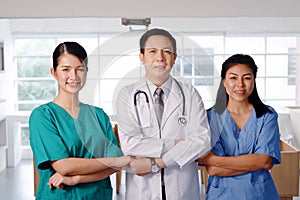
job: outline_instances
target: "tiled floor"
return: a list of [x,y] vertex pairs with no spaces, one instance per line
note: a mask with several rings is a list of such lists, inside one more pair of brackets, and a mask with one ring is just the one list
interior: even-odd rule
[[[33,166],[31,160],[22,160],[16,167],[12,168],[8,168],[0,173],[0,200],[34,200],[33,179]],[[115,182],[116,178],[114,174],[111,177],[112,185],[114,188],[114,193],[113,200],[124,200],[125,182],[124,174],[122,174],[122,178],[121,189],[120,194],[116,195],[115,192]],[[300,197],[294,197],[293,200],[300,200]],[[202,196],[204,195],[203,188],[202,189]]]
[[24,161],[23,161],[15,167],[13,168],[6,168],[0,175],[0,199],[7,200],[32,200],[34,199],[33,194],[33,167],[32,163],[28,160]]

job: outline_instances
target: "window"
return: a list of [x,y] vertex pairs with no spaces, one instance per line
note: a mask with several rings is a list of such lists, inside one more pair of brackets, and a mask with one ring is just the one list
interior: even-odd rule
[[29,111],[40,104],[44,102],[54,98],[56,94],[56,83],[52,77],[50,73],[51,59],[51,52],[55,46],[55,39],[35,38],[24,38],[20,39],[16,38],[15,41],[15,47],[16,51],[15,56],[15,61],[17,66],[16,91],[17,93],[16,110],[21,111]]
[[[57,95],[57,83],[50,74],[51,60],[51,55],[57,44],[63,41],[77,41],[86,48],[89,58],[89,70],[87,83],[80,95],[83,102],[102,107],[110,115],[114,115],[114,106],[117,95],[122,86],[135,82],[144,75],[144,69],[141,65],[138,56],[139,52],[138,41],[140,34],[121,34],[116,37],[114,34],[100,34],[52,35],[43,36],[29,34],[31,35],[14,35],[16,72],[15,89],[17,98],[15,102],[16,111],[29,111],[41,104],[51,101]],[[266,102],[274,107],[287,106],[292,106],[296,104],[296,68],[298,55],[297,50],[297,37],[291,37],[253,36],[220,36],[198,35],[194,33],[189,36],[175,35],[178,43],[178,56],[172,72],[173,76],[187,83],[193,84],[202,96],[206,109],[214,104],[216,92],[219,85],[221,66],[225,59],[236,53],[251,54],[258,66],[257,86],[260,97]],[[28,135],[28,124],[21,124],[22,145],[29,146]]]
[[20,123],[20,126],[19,126],[21,133],[21,146],[28,146],[30,145],[29,130],[29,124],[27,123]]
[[[38,105],[52,100],[57,95],[57,87],[56,82],[51,76],[49,70],[51,66],[51,55],[56,45],[63,41],[77,41],[86,48],[89,56],[89,70],[87,83],[80,96],[84,102],[103,107],[107,113],[113,115],[113,104],[120,88],[124,85],[134,82],[144,75],[144,70],[139,61],[138,56],[139,52],[138,41],[140,34],[112,34],[81,34],[61,35],[57,34],[44,36],[36,35],[14,35],[16,70],[15,88],[17,98],[15,103],[17,111],[29,111]],[[257,84],[259,94],[262,99],[276,107],[277,106],[295,105],[296,101],[296,67],[297,56],[296,51],[298,38],[294,36],[275,37],[266,35],[229,36],[223,35],[213,36],[193,33],[189,34],[183,35],[176,34],[176,39],[178,43],[178,56],[172,72],[173,76],[194,85],[200,93],[205,102],[207,108],[213,105],[217,89],[219,85],[221,65],[230,55],[237,53],[251,54],[259,67],[258,71]],[[114,47],[119,44],[119,48]]]
[[[213,79],[209,78],[214,76],[214,70],[213,50],[212,48],[208,49],[202,50],[202,48],[188,48],[184,49],[178,49],[178,53],[179,53],[177,60],[174,67],[173,76],[182,76],[189,80],[188,82],[196,86],[207,85],[213,85]],[[210,52],[208,53],[205,52]]]
[[63,41],[76,41],[83,45],[89,55],[90,63],[94,64],[95,60],[97,61],[97,56],[95,59],[93,55],[98,55],[98,37],[89,37],[85,38],[81,37],[74,38],[61,36],[60,38],[51,36],[44,37],[29,35],[31,36],[16,37],[14,41],[15,47],[15,61],[17,68],[16,73],[17,71],[15,82],[15,88],[17,98],[15,106],[17,111],[30,111],[37,106],[50,101],[55,98],[57,91],[57,84],[56,82],[50,73],[50,69],[52,66],[52,53],[57,44]]
[[289,48],[288,51],[288,77],[289,75],[288,81],[288,85],[295,85],[296,83],[296,60],[297,58],[296,53],[296,49],[294,48]]

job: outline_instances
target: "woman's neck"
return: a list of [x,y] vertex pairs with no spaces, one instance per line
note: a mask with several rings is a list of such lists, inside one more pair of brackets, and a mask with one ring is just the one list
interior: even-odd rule
[[247,122],[251,114],[253,107],[253,105],[248,102],[230,102],[229,100],[227,107],[227,109],[234,121],[238,130],[241,131]]
[[52,101],[63,108],[75,119],[77,120],[80,109],[80,103],[77,93],[76,95],[72,94],[64,94],[59,93],[59,95]]
[[233,102],[229,101],[227,105],[227,110],[231,113],[237,114],[237,115],[251,112],[253,107],[253,105],[248,102]]

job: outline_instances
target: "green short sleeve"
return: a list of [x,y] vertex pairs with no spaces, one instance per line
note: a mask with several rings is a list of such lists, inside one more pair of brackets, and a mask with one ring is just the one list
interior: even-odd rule
[[69,155],[66,147],[60,136],[56,126],[52,117],[53,116],[50,109],[49,110],[46,106],[42,106],[35,109],[32,113],[30,117],[29,123],[30,133],[30,144],[34,153],[34,158],[38,168],[42,169],[46,169],[50,167],[49,161],[53,161],[68,157]]

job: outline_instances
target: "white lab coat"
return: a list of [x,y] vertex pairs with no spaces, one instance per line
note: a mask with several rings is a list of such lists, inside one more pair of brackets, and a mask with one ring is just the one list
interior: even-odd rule
[[[186,103],[186,112],[187,124],[183,126],[178,124],[178,117],[182,115],[183,106],[183,99],[179,88],[172,78],[172,84],[171,91],[165,103],[161,126],[161,138],[159,138],[159,127],[157,121],[153,104],[152,94],[149,93],[149,88],[144,77],[139,82],[122,88],[117,100],[117,121],[119,126],[119,130],[121,145],[124,154],[129,155],[147,157],[162,157],[167,166],[164,177],[166,192],[166,196],[168,200],[200,200],[200,194],[196,159],[206,154],[211,149],[210,140],[210,133],[206,113],[202,99],[194,87],[189,85],[180,83],[185,95]],[[161,199],[161,181],[160,172],[155,174],[151,173],[144,176],[137,176],[129,170],[126,171],[126,200],[152,200]],[[137,107],[134,106],[134,94],[139,90],[144,91],[148,94],[151,115],[146,102],[145,95],[141,94],[137,95]],[[180,139],[183,140],[175,145],[174,139]],[[138,117],[143,125],[140,127]],[[138,116],[135,109],[138,109]]]

